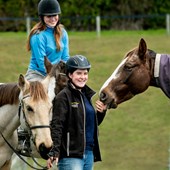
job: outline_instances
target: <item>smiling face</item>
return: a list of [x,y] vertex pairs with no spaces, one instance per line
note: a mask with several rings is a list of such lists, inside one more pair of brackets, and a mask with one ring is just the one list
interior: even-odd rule
[[69,78],[73,81],[71,82],[79,88],[83,88],[87,82],[88,80],[88,70],[86,69],[81,70],[83,69],[79,69],[75,70],[73,73],[69,73]]
[[47,16],[44,16],[44,20],[45,24],[51,27],[55,27],[59,20],[59,15],[51,15]]

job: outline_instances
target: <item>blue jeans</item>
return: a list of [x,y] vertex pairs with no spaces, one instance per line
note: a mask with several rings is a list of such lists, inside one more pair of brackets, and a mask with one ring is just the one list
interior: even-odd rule
[[44,79],[46,77],[43,75],[39,72],[35,70],[36,71],[28,69],[26,74],[25,77],[28,81],[40,81]]
[[58,163],[58,170],[93,170],[94,159],[93,152],[93,151],[86,150],[84,155],[83,156],[82,160],[81,158],[65,158],[61,159]]

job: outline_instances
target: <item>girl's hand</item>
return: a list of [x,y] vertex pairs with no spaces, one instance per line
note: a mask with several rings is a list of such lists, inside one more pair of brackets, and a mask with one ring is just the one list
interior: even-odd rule
[[105,104],[99,100],[97,100],[96,103],[96,107],[97,111],[102,112],[106,111],[107,109],[107,105],[103,105]]
[[53,167],[53,164],[54,162],[57,166],[58,160],[58,158],[54,157],[50,157],[47,161],[47,168],[49,169]]

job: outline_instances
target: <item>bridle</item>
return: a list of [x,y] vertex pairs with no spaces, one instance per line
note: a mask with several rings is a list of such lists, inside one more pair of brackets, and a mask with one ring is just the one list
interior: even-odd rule
[[[24,96],[22,97],[24,98],[20,99],[19,109],[18,107],[18,111],[19,121],[21,118],[21,113],[23,114],[23,118],[24,118],[27,129],[28,134],[30,139],[32,139],[32,140],[35,145],[35,140],[33,139],[32,130],[38,128],[50,128],[50,125],[38,125],[30,126],[28,122],[25,114],[24,105],[24,99],[26,99],[26,98],[31,96],[28,94]],[[41,167],[42,168],[37,168],[33,166],[22,157],[18,151],[14,149],[11,145],[5,138],[1,132],[1,135],[9,146],[20,159],[29,166],[33,169],[38,170],[46,170],[48,169],[47,166],[45,167],[39,164],[33,156],[32,156],[30,148],[29,150],[29,154],[32,159],[37,166]]]

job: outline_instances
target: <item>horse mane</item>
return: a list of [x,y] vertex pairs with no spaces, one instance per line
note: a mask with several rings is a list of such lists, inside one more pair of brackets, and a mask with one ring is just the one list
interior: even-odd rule
[[125,58],[131,54],[135,53],[133,52],[139,49],[137,48],[139,47],[136,47],[132,49],[125,54],[124,58]]
[[[156,52],[150,49],[147,49],[146,55],[147,54],[149,58],[150,56],[150,59],[155,59],[156,55]],[[130,51],[126,53],[124,58],[125,58],[132,53],[134,53],[135,50],[138,50],[138,47],[136,47],[130,50]]]
[[6,84],[1,84],[0,87],[0,107],[6,104],[17,104],[19,101],[18,97],[19,97],[20,90],[18,86],[17,87],[17,83],[8,83]]
[[152,50],[149,49],[147,50],[149,55],[151,59],[155,59],[156,55],[156,52]]
[[26,92],[31,94],[29,95],[31,96],[33,101],[36,101],[40,99],[45,100],[47,100],[48,97],[46,92],[45,91],[44,87],[42,83],[38,81],[32,81],[34,82],[30,82],[30,86],[28,90],[30,90]]

